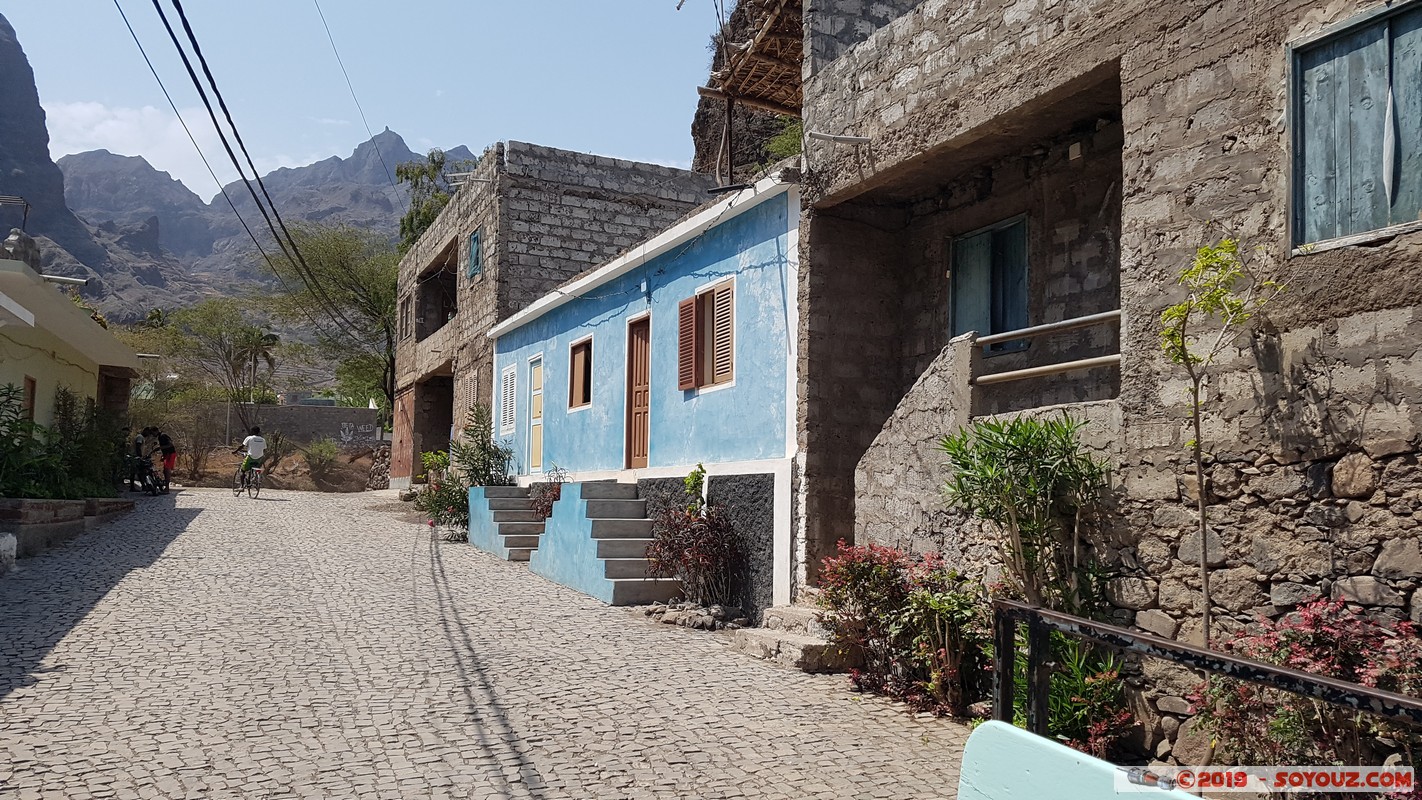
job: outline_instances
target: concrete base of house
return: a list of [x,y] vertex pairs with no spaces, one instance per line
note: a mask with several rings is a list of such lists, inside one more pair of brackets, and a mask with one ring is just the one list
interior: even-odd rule
[[802,671],[816,673],[844,672],[856,665],[856,661],[846,652],[826,640],[827,631],[820,625],[818,609],[803,606],[780,606],[764,610],[762,627],[741,629],[732,632],[728,642],[731,649],[750,656]]
[[388,489],[404,490],[410,488],[412,484],[412,478],[408,476],[404,477],[397,477],[391,476],[389,479]]

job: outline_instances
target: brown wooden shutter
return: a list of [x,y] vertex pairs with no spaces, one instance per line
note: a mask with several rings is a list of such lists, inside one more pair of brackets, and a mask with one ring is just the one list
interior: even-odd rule
[[734,341],[733,284],[728,284],[713,290],[711,319],[711,384],[718,384],[729,381],[734,377]]
[[698,335],[699,331],[697,298],[693,297],[680,302],[678,308],[678,389],[683,390],[695,389],[698,384]]

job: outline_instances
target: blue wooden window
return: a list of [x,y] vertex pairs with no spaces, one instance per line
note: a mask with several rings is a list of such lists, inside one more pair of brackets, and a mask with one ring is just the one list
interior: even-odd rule
[[[953,336],[975,330],[980,336],[1025,328],[1028,323],[1028,269],[1027,224],[1025,218],[1016,218],[955,239],[952,248],[952,298],[951,311]],[[991,346],[993,352],[1023,349],[1026,342],[1009,342]]]
[[1410,3],[1398,12],[1372,16],[1365,22],[1294,50],[1295,244],[1301,244],[1358,234],[1418,220],[1422,209],[1422,4]]
[[470,234],[469,241],[469,257],[467,271],[467,277],[471,279],[479,276],[482,272],[482,260],[480,231],[476,230]]

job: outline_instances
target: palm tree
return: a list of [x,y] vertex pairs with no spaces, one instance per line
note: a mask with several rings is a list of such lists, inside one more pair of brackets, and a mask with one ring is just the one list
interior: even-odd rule
[[265,365],[265,377],[270,378],[274,372],[276,365],[276,351],[280,344],[280,336],[270,331],[256,326],[245,326],[233,337],[232,362],[232,374],[250,377],[247,385],[252,418],[243,420],[244,426],[248,427],[255,422],[257,415],[257,393],[259,365]]

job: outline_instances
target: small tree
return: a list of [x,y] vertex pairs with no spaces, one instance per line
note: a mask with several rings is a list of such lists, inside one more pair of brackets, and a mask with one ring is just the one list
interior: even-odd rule
[[1076,434],[1084,424],[1064,416],[1043,420],[1027,417],[977,422],[941,440],[940,445],[948,456],[953,473],[944,490],[948,502],[998,526],[1005,535],[1000,549],[1010,584],[1030,603],[1081,613],[1091,610],[1098,591],[1087,561],[1085,536],[1100,505],[1110,471],[1106,463],[1085,453]]
[[437,148],[429,151],[425,160],[401,163],[395,168],[398,182],[410,184],[410,207],[400,220],[400,236],[399,253],[404,254],[433,223],[455,192],[455,188],[447,177],[446,170],[462,171],[473,168],[478,162],[462,161],[448,163],[445,152]]
[[1189,382],[1189,405],[1193,437],[1189,443],[1194,462],[1200,547],[1198,564],[1201,581],[1203,643],[1206,648],[1211,644],[1211,599],[1208,562],[1207,494],[1204,471],[1204,452],[1202,438],[1202,390],[1211,368],[1252,318],[1285,288],[1279,283],[1257,280],[1248,273],[1236,239],[1226,238],[1216,245],[1199,248],[1191,264],[1179,275],[1178,282],[1188,293],[1183,300],[1165,309],[1161,316],[1161,346],[1167,357],[1182,368]]

